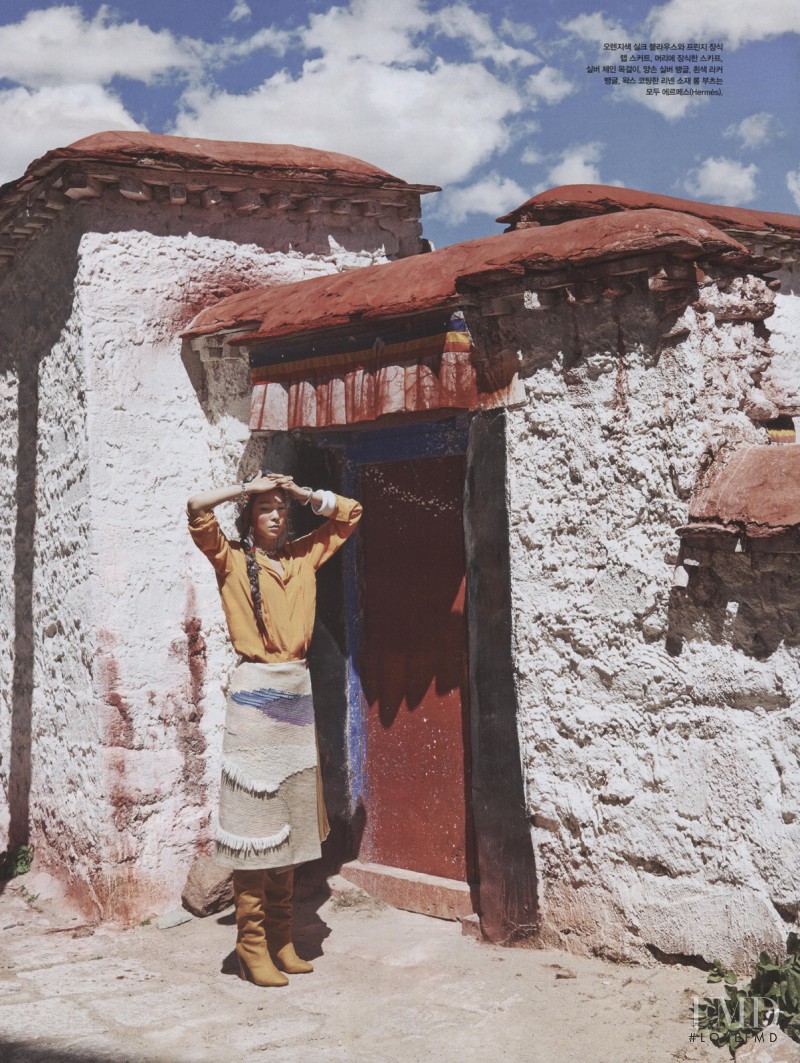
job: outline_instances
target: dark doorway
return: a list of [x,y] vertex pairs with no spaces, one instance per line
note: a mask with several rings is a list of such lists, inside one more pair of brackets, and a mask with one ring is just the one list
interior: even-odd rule
[[517,726],[518,710],[514,674],[509,532],[506,502],[506,411],[492,410],[465,417],[343,432],[314,433],[314,446],[339,459],[341,493],[364,502],[364,519],[357,534],[342,552],[344,580],[340,602],[346,628],[344,758],[336,775],[347,776],[349,839],[344,858],[382,875],[380,868],[450,880],[452,894],[469,882],[467,909],[479,911],[482,932],[491,942],[533,937],[537,916],[536,873],[525,799]]
[[367,861],[467,882],[475,878],[470,772],[466,589],[462,507],[464,458],[454,455],[365,465],[361,468],[361,489],[366,514],[362,538],[364,589],[364,637],[360,670],[366,720],[365,806],[366,822],[361,854]]

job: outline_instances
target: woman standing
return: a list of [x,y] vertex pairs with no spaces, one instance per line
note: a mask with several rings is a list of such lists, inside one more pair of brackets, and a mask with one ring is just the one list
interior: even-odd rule
[[[228,689],[218,821],[214,830],[216,864],[232,869],[238,933],[236,947],[241,976],[261,986],[287,985],[287,977],[274,965],[270,951],[286,973],[307,973],[314,968],[297,956],[291,938],[293,877],[296,865],[318,858],[329,827],[322,796],[310,680],[306,658],[314,623],[316,596],[316,570],[342,546],[361,517],[361,504],[326,491],[297,486],[291,476],[265,471],[250,481],[194,495],[188,502],[190,535],[213,565],[233,648],[240,657]],[[296,540],[287,540],[289,502],[293,499],[328,520],[312,533]],[[219,503],[239,499],[238,542],[226,539],[212,511]]]

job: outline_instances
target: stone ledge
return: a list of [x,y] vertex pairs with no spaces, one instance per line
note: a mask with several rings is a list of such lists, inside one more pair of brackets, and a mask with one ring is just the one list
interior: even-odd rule
[[354,861],[342,866],[340,873],[342,877],[360,887],[371,895],[394,907],[438,918],[457,921],[474,914],[475,908],[472,898],[472,892],[475,888],[464,882],[377,864]]

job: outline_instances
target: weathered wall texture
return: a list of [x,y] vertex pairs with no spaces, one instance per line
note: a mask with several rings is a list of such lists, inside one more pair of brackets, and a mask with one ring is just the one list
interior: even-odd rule
[[[153,222],[159,233],[140,231],[146,215],[116,217],[105,204],[93,214],[75,209],[21,254],[4,292],[29,309],[3,339],[4,369],[0,494],[12,520],[0,535],[0,566],[9,577],[17,569],[16,595],[4,596],[0,613],[2,687],[0,784],[19,829],[0,818],[0,849],[18,842],[28,817],[39,866],[55,874],[88,916],[134,921],[178,902],[188,866],[197,851],[209,844],[208,820],[217,785],[218,740],[225,710],[220,686],[232,662],[209,565],[191,544],[186,530],[185,499],[200,487],[232,481],[257,465],[259,448],[248,445],[246,356],[200,362],[176,336],[198,308],[217,297],[258,284],[283,283],[385,259],[378,229],[354,252],[329,239],[319,251],[271,250],[206,235],[169,235],[169,219]],[[15,405],[17,371],[25,373],[29,393],[23,408]],[[17,766],[6,758],[14,728]],[[14,522],[18,499],[25,519]],[[281,229],[275,243],[289,243]],[[42,262],[61,263],[55,273]]]
[[[745,412],[758,413],[761,375],[772,357],[765,328],[750,322],[716,322],[713,311],[731,298],[714,285],[670,327],[658,323],[645,294],[625,299],[618,322],[605,304],[518,316],[505,341],[521,348],[528,403],[508,416],[512,572],[521,746],[539,878],[542,942],[619,958],[647,960],[653,955],[702,956],[747,965],[762,947],[778,950],[799,910],[796,872],[800,841],[800,726],[799,563],[795,556],[707,555],[688,568],[688,587],[673,587],[680,546],[675,530],[686,521],[690,496],[712,461],[744,443],[767,443],[767,434]],[[752,278],[735,288],[736,299],[757,301],[768,296],[762,281]],[[796,310],[786,301],[783,321],[796,320]]]
[[0,376],[0,510],[5,517],[0,523],[0,585],[5,589],[0,596],[0,839],[8,839],[10,812],[8,799],[11,741],[11,715],[10,711],[14,655],[14,548],[16,517],[16,460],[18,444],[17,411],[18,383],[13,365],[3,364]]
[[798,416],[800,412],[800,277],[798,270],[800,263],[796,263],[792,269],[785,269],[780,272],[781,290],[776,296],[775,313],[768,319],[768,326],[771,334],[770,345],[774,353],[769,366],[765,373],[762,387],[767,396],[775,402],[781,412]]
[[[42,725],[33,719],[34,688],[38,678],[35,627],[39,620],[33,596],[37,548],[35,537],[37,464],[41,461],[47,480],[42,480],[42,489],[57,494],[61,480],[71,480],[72,528],[80,529],[80,488],[72,471],[81,464],[81,442],[73,439],[75,455],[65,460],[64,477],[54,477],[47,458],[47,439],[39,432],[40,368],[47,354],[55,349],[61,352],[75,342],[66,326],[71,312],[77,240],[75,231],[48,232],[40,238],[36,252],[26,249],[20,254],[14,274],[3,277],[2,298],[6,311],[0,319],[0,365],[4,380],[2,486],[6,518],[0,549],[5,592],[0,598],[3,682],[0,688],[0,731],[5,736],[0,769],[0,796],[3,800],[1,845],[15,847],[27,840],[30,795],[34,776],[45,777],[47,767],[34,755],[35,733]],[[76,423],[57,409],[63,441],[74,432]],[[72,581],[62,564],[51,600]],[[41,728],[45,747],[55,724]],[[61,388],[74,383],[68,370]],[[41,647],[52,636],[40,632]],[[68,807],[70,800],[60,797],[60,803]]]

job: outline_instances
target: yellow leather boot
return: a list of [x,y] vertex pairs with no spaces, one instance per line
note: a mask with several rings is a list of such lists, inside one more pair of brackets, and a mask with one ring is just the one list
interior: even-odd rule
[[268,952],[265,930],[264,892],[265,870],[260,869],[251,871],[233,871],[233,882],[236,917],[238,931],[236,949],[240,970],[240,977],[262,987],[288,985],[288,980],[275,966]]
[[269,947],[284,971],[290,974],[308,973],[313,971],[313,965],[298,956],[292,942],[292,901],[294,868],[279,871],[271,870],[266,871],[264,889],[265,893],[266,933]]

